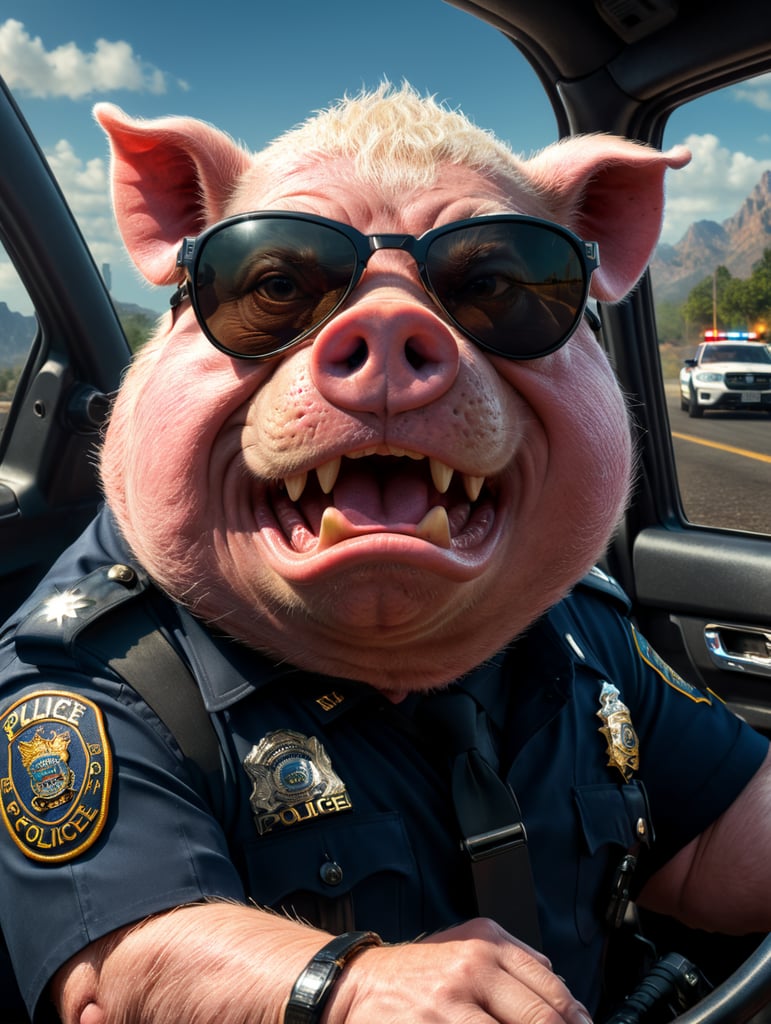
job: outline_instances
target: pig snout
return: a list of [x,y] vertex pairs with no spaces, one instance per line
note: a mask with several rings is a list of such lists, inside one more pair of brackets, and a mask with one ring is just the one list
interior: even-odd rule
[[431,309],[405,299],[369,300],[340,314],[320,332],[312,348],[310,366],[312,379],[321,396],[332,405],[352,411],[392,415],[427,406],[447,393],[456,381],[461,363],[458,345],[450,329]]

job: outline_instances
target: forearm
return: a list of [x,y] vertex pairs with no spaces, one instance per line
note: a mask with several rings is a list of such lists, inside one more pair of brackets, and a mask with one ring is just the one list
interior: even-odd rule
[[[108,941],[96,943],[59,972],[53,992],[65,1024],[278,1024],[296,977],[331,936],[280,917],[244,907],[219,904],[185,908],[153,919]],[[573,998],[544,956],[517,942],[493,922],[477,919],[412,944],[371,947],[357,954],[334,987],[321,1020],[328,1024],[480,1024],[491,1021],[514,1024],[527,1020],[548,1020],[556,1024],[588,1024],[586,1009]]]
[[184,907],[151,919],[95,944],[63,968],[56,977],[52,992],[64,1024],[216,1024],[278,1024],[291,987],[307,962],[330,937],[325,933],[268,912],[234,904],[216,903]]

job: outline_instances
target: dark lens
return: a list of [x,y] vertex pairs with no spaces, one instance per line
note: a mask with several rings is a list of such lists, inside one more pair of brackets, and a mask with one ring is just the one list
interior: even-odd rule
[[196,298],[199,313],[213,338],[220,347],[236,355],[257,358],[275,354],[316,328],[328,317],[345,297],[357,265],[356,251],[351,240],[333,228],[300,219],[266,217],[225,224],[207,239],[198,257],[196,267]]
[[426,259],[426,273],[432,288],[446,311],[463,330],[485,347],[511,358],[533,358],[547,353],[560,345],[574,329],[582,312],[587,290],[587,278],[579,252],[569,238],[548,225],[513,221],[502,221],[459,228],[441,235],[431,243]]

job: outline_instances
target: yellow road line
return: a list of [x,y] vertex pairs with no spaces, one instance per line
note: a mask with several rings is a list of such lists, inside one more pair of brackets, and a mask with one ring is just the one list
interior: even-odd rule
[[681,440],[687,441],[723,451],[729,453],[742,456],[762,462],[771,463],[771,455],[764,454],[716,442],[703,439],[695,436],[672,431],[672,436]]

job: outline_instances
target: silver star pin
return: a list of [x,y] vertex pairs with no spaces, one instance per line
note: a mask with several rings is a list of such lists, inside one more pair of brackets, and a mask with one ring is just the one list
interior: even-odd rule
[[60,628],[65,619],[76,619],[78,611],[91,606],[96,602],[87,598],[76,590],[68,590],[53,595],[44,602],[42,612],[46,622],[56,622]]

